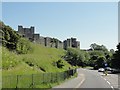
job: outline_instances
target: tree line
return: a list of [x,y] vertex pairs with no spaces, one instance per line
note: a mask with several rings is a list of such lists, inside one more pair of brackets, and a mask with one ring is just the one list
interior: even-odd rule
[[119,68],[120,70],[120,42],[117,46],[117,49],[119,50],[115,51],[112,49],[109,51],[108,50],[104,45],[99,45],[95,43],[94,43],[90,45],[91,48],[87,50],[82,50],[73,48],[69,48],[68,47],[67,52],[65,56],[65,60],[73,66],[83,66],[81,67],[91,66],[95,68],[93,69],[97,69],[103,67],[104,69],[106,63],[108,67]]

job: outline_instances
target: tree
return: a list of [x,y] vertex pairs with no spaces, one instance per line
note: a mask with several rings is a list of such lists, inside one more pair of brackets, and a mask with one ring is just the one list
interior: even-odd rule
[[110,49],[110,53],[114,54],[115,53],[114,49]]
[[[99,57],[104,57],[105,58],[105,61],[108,64],[109,67],[111,65],[111,58],[114,52],[114,50],[112,49],[109,52],[108,49],[104,45],[98,45],[98,44],[94,43],[89,46],[92,48],[90,50],[92,49],[92,51],[89,51],[90,52],[90,56],[91,56],[90,62],[91,61],[91,65],[94,66],[96,65],[95,62],[97,62],[98,61],[99,62],[98,60],[100,59],[98,59]],[[96,57],[96,59],[94,59]],[[97,56],[97,57],[96,56]],[[101,60],[102,60],[102,59]]]
[[115,68],[120,69],[120,42],[117,46],[117,52],[116,50],[114,55],[113,53],[113,58],[111,62],[111,66]]
[[0,28],[2,31],[3,37],[2,35],[2,40],[3,46],[7,47],[9,50],[16,50],[16,46],[19,39],[20,39],[20,35],[18,34],[16,34],[18,33],[11,28],[11,27],[6,25],[2,22],[0,22]]
[[96,62],[97,69],[98,68],[104,67],[105,57],[99,57]]
[[92,50],[97,50],[108,51],[107,48],[103,45],[99,45],[95,43],[91,44],[90,46]]
[[67,52],[65,56],[65,60],[69,63],[74,66],[83,66],[85,64],[83,64],[85,60],[85,57],[83,51],[78,50],[74,48],[69,48],[68,47]]
[[95,50],[93,51],[89,51],[90,56],[89,65],[93,67],[95,68],[93,69],[99,69],[97,68],[102,67],[102,64],[103,60],[106,60],[105,56],[104,51],[99,50]]

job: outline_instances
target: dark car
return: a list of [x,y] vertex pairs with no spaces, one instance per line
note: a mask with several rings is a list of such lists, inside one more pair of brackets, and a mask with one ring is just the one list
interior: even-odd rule
[[112,68],[111,73],[120,73],[120,69],[118,69]]

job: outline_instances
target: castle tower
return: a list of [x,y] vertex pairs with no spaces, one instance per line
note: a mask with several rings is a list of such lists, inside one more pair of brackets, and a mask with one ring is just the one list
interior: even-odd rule
[[76,48],[77,46],[76,38],[71,38],[71,43],[72,45],[71,46]]
[[23,35],[24,34],[25,34],[24,30],[22,26],[18,26],[18,33]]
[[80,42],[78,41],[76,41],[77,45],[76,44],[76,48],[80,48]]
[[72,39],[67,39],[67,48],[72,46],[71,43],[72,43],[71,40]]
[[67,40],[64,40],[63,43],[63,48],[66,49],[67,49]]
[[35,28],[32,26],[31,25],[30,30],[31,34],[35,34],[34,33]]

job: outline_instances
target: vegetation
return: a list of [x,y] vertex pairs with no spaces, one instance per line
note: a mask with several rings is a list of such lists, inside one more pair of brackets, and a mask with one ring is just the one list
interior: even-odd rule
[[[99,45],[95,43],[91,44],[90,47],[92,47],[88,50],[83,50],[72,48],[68,48],[67,51],[66,51],[62,49],[48,48],[38,44],[32,43],[28,40],[24,38],[23,38],[15,31],[9,26],[6,25],[2,22],[0,22],[0,34],[1,32],[3,36],[1,36],[3,45],[4,47],[2,53],[3,51],[2,59],[3,57],[3,66],[2,66],[4,74],[10,72],[11,72],[12,75],[15,71],[16,74],[23,74],[26,72],[22,69],[25,68],[27,71],[28,69],[30,73],[35,73],[40,72],[38,73],[45,72],[57,72],[64,71],[70,68],[74,68],[71,66],[83,66],[81,67],[91,66],[97,69],[101,67],[104,67],[106,62],[107,63],[109,67],[110,66],[117,68],[120,68],[118,62],[119,64],[120,43],[117,47],[118,50],[115,52],[112,48],[109,52],[108,49],[103,45]],[[55,42],[58,40],[54,38],[53,39],[51,42]]]
[[88,58],[89,60],[89,54],[87,52],[79,50],[79,49],[72,48],[68,48],[67,51],[66,55],[65,56],[65,60],[69,62],[67,63],[69,63],[73,66],[82,66],[83,68],[84,64],[88,64],[87,63]]
[[2,69],[7,70],[10,68],[15,67],[17,64],[18,66],[19,61],[17,55],[15,53],[11,52],[7,49],[3,47],[2,48]]
[[88,50],[82,50],[70,48],[67,49],[67,53],[65,57],[65,60],[73,66],[83,66],[81,67],[91,66],[95,68],[93,69],[97,69],[101,67],[105,67],[105,63],[107,63],[109,67],[110,65],[111,67],[111,59],[114,52],[112,49],[109,51],[108,50],[104,45],[98,45],[94,43],[95,44],[91,44],[90,47],[92,47]]
[[[63,56],[65,55],[65,51],[62,49],[48,48],[41,45],[37,44],[31,42],[25,38],[23,38],[15,31],[9,26],[6,25],[2,22],[0,22],[0,25],[1,33],[4,35],[1,37],[2,39],[3,46],[2,51],[2,61],[3,75],[14,74],[29,74],[36,73],[53,72],[59,72],[67,70],[68,70],[70,66],[72,68],[70,64],[68,64],[65,60],[64,62]],[[29,72],[26,72],[27,71]]]
[[[2,63],[6,65],[5,60],[10,59],[10,61],[15,62],[13,61],[17,62],[18,60],[18,63],[12,67],[6,66],[8,67],[4,66],[3,69],[3,74],[23,74],[34,73],[55,72],[59,72],[64,71],[69,69],[70,66],[72,68],[70,64],[69,64],[64,60],[62,59],[63,55],[64,57],[65,51],[61,49],[49,48],[47,48],[43,46],[36,44],[31,43],[32,47],[34,48],[33,52],[26,54],[15,54],[14,52],[12,53],[8,50],[6,49],[1,52],[5,53],[8,52],[8,57],[4,56],[7,54],[3,54],[2,57],[4,57],[3,61]],[[56,62],[56,65],[54,65],[54,62]],[[9,70],[5,70],[6,67]],[[10,58],[15,58],[13,59]],[[28,72],[25,71],[27,70]]]
[[120,42],[117,46],[117,50],[118,49],[113,55],[112,61],[111,62],[111,66],[117,69],[120,69]]
[[23,38],[20,38],[18,41],[16,51],[18,52],[16,53],[22,54],[26,54],[33,51],[33,49],[30,42],[27,40]]
[[11,27],[6,25],[2,22],[0,22],[0,28],[2,31],[1,30],[2,36],[2,45],[6,47],[10,50],[16,50],[17,46],[16,48],[19,38],[20,40],[20,36],[21,35],[17,34],[18,33],[11,28]]
[[[103,45],[99,45],[95,43],[91,44],[90,47],[92,47],[88,50],[82,50],[74,48],[67,48],[67,50],[52,48],[48,48],[44,46],[37,44],[31,42],[25,38],[23,38],[15,31],[9,26],[6,25],[2,22],[0,22],[0,32],[2,35],[1,37],[0,35],[0,39],[2,39],[2,46],[3,44],[2,51],[2,72],[3,76],[10,75],[32,75],[37,73],[38,74],[48,73],[62,72],[73,68],[77,66],[87,67],[86,66],[94,67],[94,69],[97,69],[101,67],[105,67],[105,64],[109,64],[107,65],[115,68],[120,69],[120,42],[117,46],[118,51],[114,51],[112,48],[109,52],[108,49]],[[53,39],[51,42],[52,43],[56,42],[58,40],[54,38]],[[7,82],[8,82],[5,77],[4,76],[4,80]],[[23,81],[29,82],[27,81],[29,80],[25,80],[23,77]],[[52,76],[55,77],[58,75],[56,73],[56,76]],[[60,74],[59,78],[61,76]],[[46,86],[49,87],[51,86]]]
[[[10,57],[15,59],[12,60],[17,64],[17,62],[23,62],[30,67],[35,68],[43,72],[47,72],[54,71],[52,72],[58,71],[65,70],[72,66],[80,66],[84,67],[87,66],[91,66],[97,69],[100,67],[104,67],[104,64],[107,63],[109,67],[110,66],[113,65],[111,61],[111,59],[114,53],[114,57],[114,58],[116,57],[112,48],[109,52],[108,49],[103,45],[99,45],[95,43],[91,44],[90,47],[92,47],[88,50],[82,50],[73,48],[69,48],[68,47],[67,52],[63,50],[52,48],[47,48],[43,46],[31,43],[31,42],[24,38],[23,38],[15,31],[9,26],[6,25],[2,22],[0,22],[0,29],[2,29],[1,33],[3,34],[2,38],[3,44],[3,46],[13,52],[8,53],[8,56],[3,55],[4,58],[7,57],[12,56],[10,55],[11,53],[13,57]],[[15,66],[14,64],[9,66],[9,65],[5,64],[3,68],[7,68],[8,69]],[[50,42],[56,42],[57,39],[53,38],[53,41]],[[8,52],[10,51],[6,50],[4,50]],[[51,66],[51,68],[49,67],[47,66]],[[112,60],[113,61],[117,59]],[[64,60],[65,58],[65,62]],[[9,59],[11,60],[10,58]],[[7,59],[6,60],[7,62]],[[69,65],[70,64],[72,65]]]

